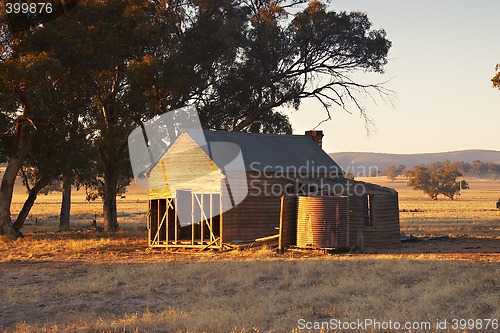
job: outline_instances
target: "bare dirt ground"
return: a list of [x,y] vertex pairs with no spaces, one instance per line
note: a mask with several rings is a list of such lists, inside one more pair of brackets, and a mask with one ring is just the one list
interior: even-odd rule
[[[42,263],[46,265],[69,262],[95,263],[99,262],[124,263],[195,260],[234,259],[235,255],[243,257],[247,254],[252,254],[258,247],[247,250],[239,250],[236,246],[234,250],[225,252],[169,251],[148,248],[145,239],[147,235],[144,230],[135,229],[122,231],[111,235],[104,233],[98,235],[94,232],[88,231],[75,237],[74,233],[60,233],[54,234],[43,232],[33,235],[29,235],[26,239],[20,240],[15,243],[4,243],[0,248],[4,254],[0,259],[0,263],[8,262],[12,267],[18,265]],[[313,251],[291,248],[280,254],[269,249],[273,259],[295,259],[328,257],[373,259],[379,257],[399,259],[462,260],[500,262],[500,238],[454,237],[421,237],[418,242],[404,242],[399,246],[367,250],[363,253],[355,252],[327,252],[320,250]]]

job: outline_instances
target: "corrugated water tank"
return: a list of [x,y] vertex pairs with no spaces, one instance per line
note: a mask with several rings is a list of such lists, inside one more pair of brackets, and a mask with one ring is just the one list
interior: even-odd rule
[[349,198],[346,196],[324,196],[312,197],[298,196],[297,215],[297,246],[304,248],[330,248],[341,249],[349,247]]

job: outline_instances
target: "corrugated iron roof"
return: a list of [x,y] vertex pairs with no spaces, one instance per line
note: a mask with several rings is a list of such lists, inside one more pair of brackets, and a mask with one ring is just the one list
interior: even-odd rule
[[227,143],[232,144],[240,150],[243,157],[245,171],[255,171],[284,172],[288,170],[292,172],[307,172],[317,174],[325,171],[329,174],[337,173],[343,176],[343,172],[339,165],[328,156],[322,149],[310,136],[302,135],[286,135],[264,134],[233,132],[186,130],[186,132],[214,161],[219,167],[227,165],[227,162],[233,160],[236,154],[234,149],[218,149],[216,154],[209,148],[218,143]]

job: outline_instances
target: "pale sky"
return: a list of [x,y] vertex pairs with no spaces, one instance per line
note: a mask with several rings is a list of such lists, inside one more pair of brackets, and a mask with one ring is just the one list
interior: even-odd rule
[[[385,87],[394,91],[392,103],[378,99],[376,104],[368,98],[361,98],[362,103],[375,123],[376,128],[367,135],[364,123],[355,109],[349,114],[338,108],[332,113],[333,119],[316,128],[324,131],[323,147],[328,152],[355,151],[393,153],[417,153],[472,149],[487,149],[500,150],[500,90],[492,88],[491,79],[495,74],[495,64],[500,63],[500,0],[457,1],[345,0],[333,0],[329,7],[339,10],[366,12],[374,28],[386,30],[388,39],[393,43],[384,75],[358,75],[359,79],[368,83],[375,83],[392,79]],[[299,111],[289,114],[295,134],[302,134],[327,116],[317,102],[309,101],[304,103]]]

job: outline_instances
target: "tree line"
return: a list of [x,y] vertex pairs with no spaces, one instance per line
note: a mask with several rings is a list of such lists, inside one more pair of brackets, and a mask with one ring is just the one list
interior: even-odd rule
[[[0,187],[0,234],[17,238],[26,217],[40,191],[56,181],[62,190],[60,229],[69,229],[71,187],[85,188],[89,199],[102,197],[104,230],[113,231],[119,228],[115,197],[130,184],[132,177],[127,148],[127,139],[132,130],[148,119],[187,105],[193,105],[198,109],[203,128],[215,130],[277,133],[292,133],[288,117],[278,110],[284,106],[298,109],[304,99],[315,99],[324,109],[327,120],[334,108],[347,109],[349,105],[355,105],[360,114],[368,120],[366,110],[358,103],[357,96],[368,93],[387,94],[383,86],[355,81],[351,77],[354,72],[383,72],[391,43],[382,29],[373,29],[366,13],[331,11],[322,1],[192,0],[60,0],[52,13],[33,13],[28,16],[0,15],[0,163],[6,163]],[[29,192],[26,202],[13,222],[11,216],[11,204],[15,180],[20,175]],[[0,8],[5,13],[4,3]]]
[[408,185],[414,189],[422,191],[426,194],[433,200],[437,200],[438,196],[442,195],[452,200],[463,190],[469,189],[469,184],[464,180],[458,179],[465,176],[484,177],[492,177],[496,180],[500,172],[500,164],[475,160],[471,163],[465,162],[451,162],[447,160],[443,162],[435,162],[427,165],[423,164],[417,165],[411,169],[406,169],[405,165],[390,166],[381,173],[389,179],[394,180],[400,176],[404,177],[408,179]]
[[[437,162],[438,163],[442,163],[449,164],[458,170],[461,174],[465,176],[485,178],[492,178],[496,180],[500,175],[500,164],[492,162],[483,162],[479,160],[475,160],[470,163],[468,162],[449,162],[451,161]],[[411,170],[407,169],[405,165],[391,165],[384,170],[379,174],[382,176],[386,176],[388,179],[393,180],[400,176],[408,178]]]

